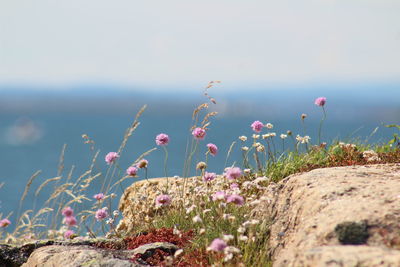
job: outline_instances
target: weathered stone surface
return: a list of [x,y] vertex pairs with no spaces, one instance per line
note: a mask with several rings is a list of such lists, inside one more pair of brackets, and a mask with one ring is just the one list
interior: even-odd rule
[[[274,261],[274,266],[400,266],[400,231],[400,164],[383,165],[355,166],[321,169],[317,169],[306,173],[294,175],[268,188],[261,205],[254,210],[254,215],[260,218],[272,219],[270,246],[270,252]],[[342,244],[366,244],[357,246]]]
[[69,267],[82,266],[105,267],[113,267],[111,266],[121,267],[144,266],[144,265],[136,262],[132,262],[131,259],[137,254],[143,254],[141,258],[144,260],[152,255],[153,252],[157,249],[161,249],[168,252],[173,253],[179,248],[170,243],[159,242],[144,245],[132,250],[115,250],[101,249],[86,245],[71,246],[59,245],[53,245],[41,247],[33,252],[26,263],[21,266],[26,267],[45,267],[60,266]]
[[66,267],[87,266],[110,267],[114,266],[119,267],[124,267],[141,266],[134,263],[129,260],[129,256],[134,256],[124,251],[114,251],[102,249],[95,249],[89,246],[64,246],[52,245],[50,246],[46,246],[38,249],[33,252],[26,263],[21,266],[26,267],[39,267],[62,266]]

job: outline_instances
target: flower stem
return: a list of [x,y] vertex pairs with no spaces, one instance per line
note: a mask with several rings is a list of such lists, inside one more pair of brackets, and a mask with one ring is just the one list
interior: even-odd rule
[[323,116],[320,122],[319,130],[318,135],[318,145],[320,145],[321,141],[321,133],[323,122],[325,121],[326,117],[326,112],[324,108],[324,106],[322,106],[323,114]]

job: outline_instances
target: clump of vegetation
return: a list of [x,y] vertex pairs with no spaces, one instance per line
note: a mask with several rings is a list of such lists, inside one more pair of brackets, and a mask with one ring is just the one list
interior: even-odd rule
[[[216,112],[208,112],[209,105],[217,104],[215,99],[209,96],[206,89],[205,94],[211,102],[201,104],[194,110],[182,177],[168,178],[168,146],[170,141],[169,134],[161,133],[155,137],[156,147],[150,148],[128,166],[119,166],[119,160],[129,139],[140,124],[139,119],[146,107],[140,110],[131,126],[127,129],[120,147],[115,151],[105,154],[105,164],[109,165],[106,174],[97,171],[99,151],[95,152],[95,142],[87,135],[81,136],[93,152],[93,162],[86,172],[74,178],[74,167],[64,176],[64,148],[61,154],[58,175],[45,181],[36,191],[36,197],[43,188],[54,183],[54,192],[38,212],[33,209],[17,215],[15,231],[11,233],[3,232],[1,237],[4,242],[22,242],[41,238],[64,239],[88,239],[103,235],[108,238],[122,238],[127,248],[132,249],[146,243],[164,241],[178,245],[181,249],[173,254],[160,250],[151,257],[145,258],[148,263],[164,266],[209,266],[213,264],[228,266],[271,266],[268,250],[269,230],[269,220],[260,221],[250,216],[250,211],[263,201],[269,201],[262,196],[268,185],[295,173],[307,171],[317,168],[382,163],[400,163],[400,145],[397,135],[386,144],[380,145],[357,144],[337,142],[330,144],[319,142],[322,138],[322,128],[327,116],[325,108],[326,98],[322,97],[316,99],[315,104],[322,108],[323,114],[319,128],[318,141],[315,145],[305,131],[302,136],[289,131],[276,135],[273,124],[256,121],[250,125],[253,132],[250,138],[244,135],[232,143],[226,157],[227,164],[233,149],[239,149],[242,153],[242,161],[233,163],[219,175],[208,168],[208,162],[220,152],[216,143],[203,143]],[[149,164],[145,157],[159,148],[164,150],[164,171],[167,178],[165,183],[154,183],[146,177]],[[135,193],[135,200],[128,195],[122,185],[123,180],[141,177],[147,180]],[[129,204],[124,208],[125,216],[129,215],[130,221],[117,222],[121,218],[119,210],[111,211],[117,200],[117,190],[121,190],[124,201]],[[85,192],[95,179],[102,179],[102,185],[95,196],[89,198]],[[1,216],[0,227],[4,229],[12,224],[11,215]],[[348,238],[347,227],[338,227],[339,235]],[[23,201],[37,173],[29,181],[21,201]],[[194,162],[194,156],[198,157],[199,153],[204,153],[200,161]],[[307,114],[301,114],[301,120],[304,125]],[[216,81],[209,84],[207,89],[220,82]],[[108,245],[105,247],[116,249],[121,247]],[[195,171],[196,177],[188,178]],[[129,230],[126,226],[127,222],[132,226]],[[351,225],[352,232],[355,226]]]
[[357,245],[364,244],[366,243],[369,236],[368,230],[368,226],[366,222],[343,222],[345,223],[338,224],[335,228],[335,232],[337,236],[340,243],[346,245]]

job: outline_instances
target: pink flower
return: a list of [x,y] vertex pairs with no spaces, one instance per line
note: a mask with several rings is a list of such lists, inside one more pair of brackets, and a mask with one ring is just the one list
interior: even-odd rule
[[214,180],[216,177],[216,173],[212,173],[206,172],[205,173],[203,177],[203,181],[208,182]]
[[65,207],[62,211],[62,214],[63,216],[68,217],[73,216],[73,210],[72,208],[68,206],[69,207]]
[[69,216],[67,217],[66,217],[64,222],[65,222],[66,225],[71,226],[75,226],[77,223],[77,221],[75,217],[73,216]]
[[126,170],[126,173],[130,176],[135,176],[137,173],[138,169],[135,167],[132,166],[130,167]]
[[96,211],[95,218],[98,220],[96,221],[100,221],[108,217],[108,214],[106,206],[105,208],[99,209]]
[[251,126],[253,130],[254,131],[258,133],[261,132],[262,129],[264,125],[263,124],[263,123],[257,120],[258,121],[254,121],[251,125]]
[[219,238],[215,238],[207,249],[208,250],[216,251],[218,252],[222,251],[227,247],[227,243],[223,240]]
[[193,135],[195,139],[199,140],[203,140],[206,135],[206,131],[202,128],[198,127],[196,128],[192,131],[192,135]]
[[212,195],[212,200],[215,201],[220,200],[224,200],[226,199],[226,195],[224,191],[218,191]]
[[209,143],[208,145],[207,143],[208,151],[209,151],[211,155],[215,156],[218,152],[218,149],[216,145],[211,143]]
[[171,197],[168,195],[159,195],[158,197],[157,195],[156,201],[156,205],[159,206],[165,206],[171,204]]
[[224,175],[227,179],[232,180],[236,179],[240,177],[241,177],[242,173],[240,168],[238,167],[229,167],[225,169],[225,171]]
[[164,146],[168,144],[169,142],[169,136],[166,134],[162,133],[156,136],[156,144],[160,146]]
[[240,186],[236,183],[232,183],[230,186],[230,189],[233,190],[240,188],[238,187]]
[[136,165],[136,167],[141,169],[143,168],[147,168],[148,164],[148,161],[145,159],[143,159],[139,161]]
[[0,227],[3,228],[4,228],[11,224],[11,221],[7,219],[4,219],[0,220]]
[[110,152],[106,155],[105,160],[108,163],[106,164],[110,164],[116,161],[119,157],[118,153],[114,152]]
[[104,197],[105,197],[103,193],[99,193],[93,196],[96,200],[98,200],[99,201],[104,199]]
[[315,105],[322,107],[324,106],[326,102],[326,98],[324,97],[318,97],[315,101]]
[[68,230],[64,233],[64,237],[67,239],[70,239],[73,234],[74,236],[74,231],[72,230]]
[[236,194],[232,194],[227,197],[227,203],[233,203],[237,205],[242,205],[244,204],[244,200],[242,196]]

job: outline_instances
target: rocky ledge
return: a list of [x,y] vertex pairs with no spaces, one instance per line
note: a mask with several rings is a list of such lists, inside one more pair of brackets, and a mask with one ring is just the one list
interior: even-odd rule
[[[259,250],[268,249],[276,267],[337,266],[345,267],[350,266],[370,267],[375,266],[400,266],[400,164],[386,164],[318,169],[305,173],[293,175],[276,184],[272,184],[267,187],[259,205],[250,212],[253,217],[270,222],[270,240],[267,247]],[[113,250],[95,247],[91,244],[75,242],[57,243],[53,241],[40,241],[42,242],[16,247],[5,245],[0,246],[0,266],[18,266],[25,262],[24,266],[143,266],[141,262],[129,260],[136,254],[149,255],[157,248],[175,251],[175,245],[155,243],[142,246],[134,250]],[[146,206],[147,201],[154,203],[155,192],[165,185],[165,178],[150,181],[143,181],[136,183],[127,189],[120,203],[120,208],[124,215],[124,219],[119,226],[121,231],[129,232],[133,227],[129,224],[136,221],[134,215],[137,208],[143,209],[144,218],[151,217],[153,210],[135,206],[134,202]],[[185,183],[197,183],[196,179],[172,179],[172,184],[177,190]],[[148,199],[135,200],[144,194]]]
[[270,243],[268,248],[274,262],[274,266],[280,267],[295,266],[342,266],[400,266],[400,164],[380,165],[358,166],[318,169],[305,173],[291,176],[274,185],[269,186],[265,195],[264,200],[253,212],[254,216],[271,221]]

